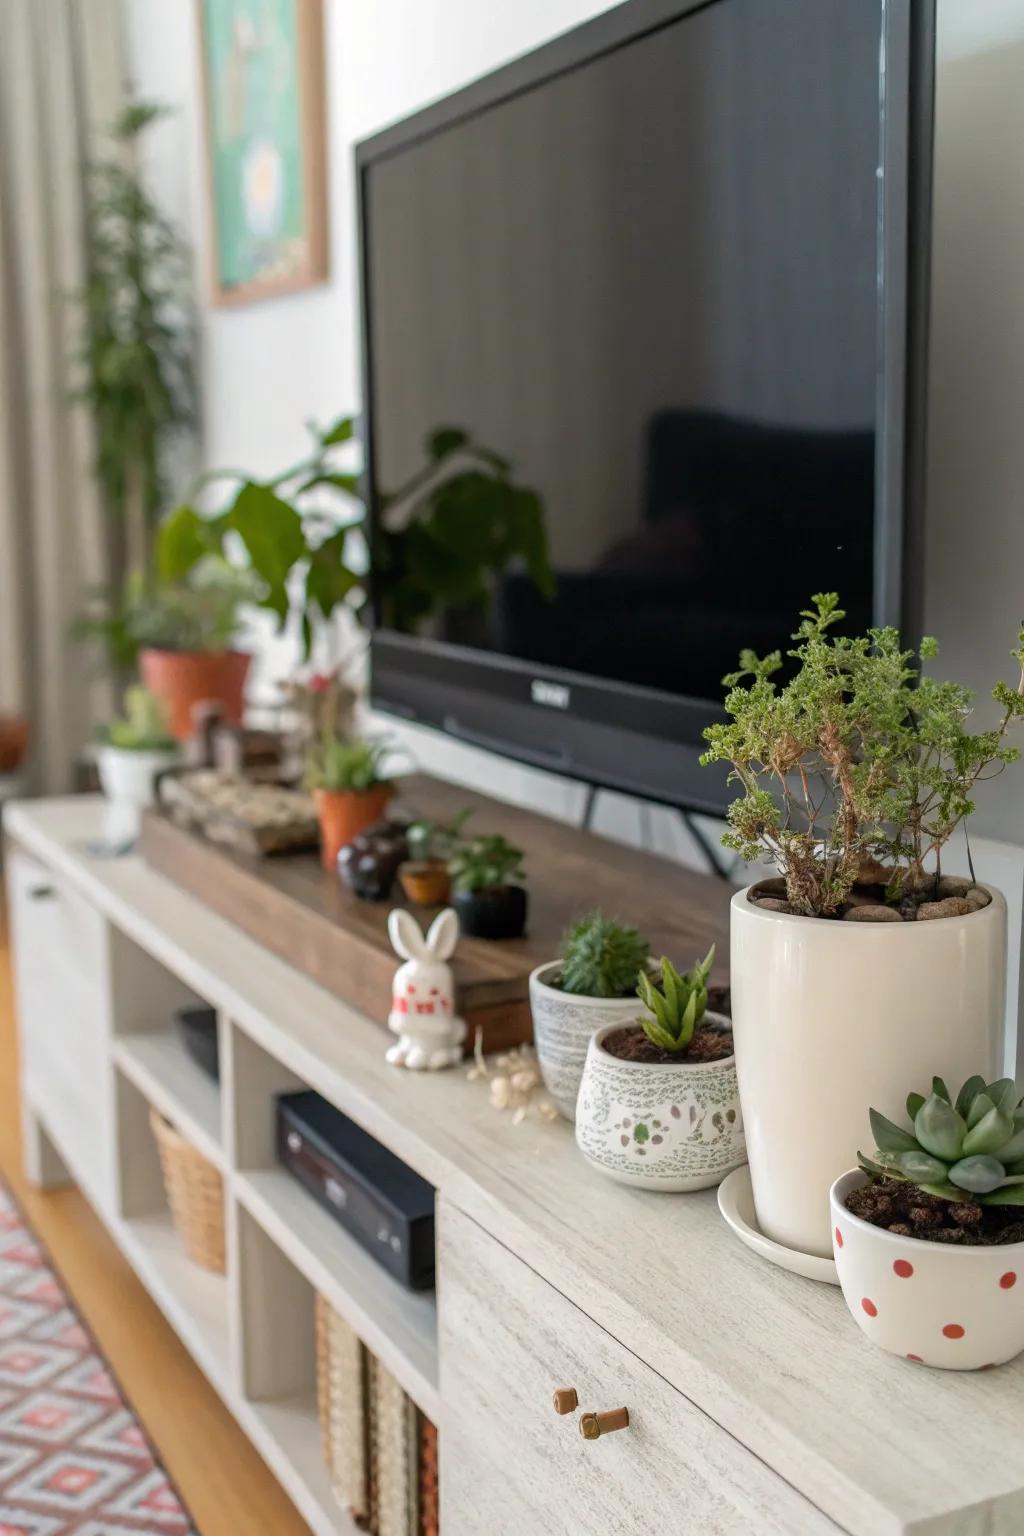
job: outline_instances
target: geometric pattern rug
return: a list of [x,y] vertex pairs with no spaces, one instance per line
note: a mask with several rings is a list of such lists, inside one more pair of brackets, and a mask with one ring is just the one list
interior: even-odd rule
[[0,1183],[0,1536],[196,1536],[194,1526],[58,1276],[7,1188]]

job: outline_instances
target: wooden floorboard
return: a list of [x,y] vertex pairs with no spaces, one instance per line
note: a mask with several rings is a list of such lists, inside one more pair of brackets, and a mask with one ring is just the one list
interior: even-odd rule
[[150,1299],[85,1199],[74,1189],[38,1193],[25,1180],[21,1160],[16,1031],[6,928],[0,905],[0,1170],[22,1205],[39,1238],[49,1250],[72,1295],[193,1516],[201,1536],[311,1536],[307,1526]]

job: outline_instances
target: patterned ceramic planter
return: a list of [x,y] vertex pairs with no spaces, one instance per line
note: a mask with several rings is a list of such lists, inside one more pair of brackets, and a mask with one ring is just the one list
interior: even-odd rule
[[1024,1242],[997,1246],[957,1246],[898,1236],[864,1221],[846,1209],[845,1200],[851,1190],[865,1182],[865,1174],[855,1169],[835,1181],[830,1196],[835,1261],[844,1297],[855,1321],[875,1345],[915,1363],[951,1370],[981,1369],[1011,1360],[1024,1349]]
[[534,970],[528,981],[536,1050],[545,1087],[563,1116],[571,1121],[575,1119],[577,1100],[589,1043],[595,1031],[604,1026],[622,1026],[635,1022],[641,1006],[635,995],[624,999],[593,998],[567,993],[550,984],[561,970],[561,961],[553,961]]
[[[603,1040],[619,1023],[602,1027],[590,1041],[576,1112],[576,1143],[592,1165],[622,1183],[671,1193],[717,1186],[729,1171],[745,1163],[745,1149],[734,1057],[715,1062],[654,1064],[619,1060],[604,1049]],[[729,1026],[724,1016],[708,1013],[706,1020]]]

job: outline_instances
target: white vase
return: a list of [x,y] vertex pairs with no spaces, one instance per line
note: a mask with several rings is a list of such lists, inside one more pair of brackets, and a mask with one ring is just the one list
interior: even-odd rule
[[[582,1154],[596,1168],[621,1183],[673,1193],[716,1186],[731,1171],[746,1161],[734,1056],[711,1062],[646,1063],[619,1059],[606,1051],[603,1041],[619,1024],[602,1026],[590,1040],[576,1111],[576,1142]],[[728,1028],[729,1020],[708,1012],[705,1020]]]
[[545,1087],[563,1116],[571,1121],[575,1118],[576,1103],[590,1039],[596,1030],[606,1025],[630,1025],[642,1012],[642,1006],[635,994],[623,999],[586,997],[566,992],[550,984],[561,971],[561,961],[552,961],[535,969],[528,980],[535,1046]]
[[1010,1361],[1024,1349],[1024,1242],[995,1246],[952,1245],[898,1236],[854,1216],[845,1206],[847,1194],[867,1180],[859,1169],[841,1175],[832,1188],[830,1197],[835,1260],[842,1290],[850,1312],[866,1336],[881,1348],[917,1363],[950,1370],[973,1370]]
[[101,786],[111,805],[115,825],[110,830],[122,836],[135,836],[139,828],[142,810],[155,802],[155,779],[162,772],[180,763],[180,751],[175,748],[160,750],[132,750],[105,745],[98,748],[97,765]]
[[733,1032],[753,1191],[759,1227],[775,1243],[823,1257],[832,1254],[827,1191],[860,1151],[870,1152],[869,1106],[901,1123],[908,1091],[928,1092],[933,1074],[943,1076],[953,1093],[974,1072],[991,1080],[1001,1073],[1005,1003],[1006,906],[998,891],[986,908],[963,916],[904,923],[825,920],[772,912],[752,904],[745,889],[732,898],[730,972]]

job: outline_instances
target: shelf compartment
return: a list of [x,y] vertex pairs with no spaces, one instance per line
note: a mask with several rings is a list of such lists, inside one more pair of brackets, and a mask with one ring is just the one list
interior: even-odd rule
[[198,1267],[186,1255],[169,1212],[162,1211],[118,1222],[114,1234],[143,1283],[199,1365],[222,1394],[228,1393],[231,1379],[228,1315],[228,1290],[225,1278]]
[[245,1405],[250,1434],[267,1463],[276,1474],[316,1536],[357,1536],[358,1526],[334,1497],[321,1448],[321,1435],[314,1391]]
[[113,1044],[114,1062],[151,1105],[168,1119],[221,1171],[225,1169],[219,1085],[193,1061],[176,1035],[167,1031],[123,1036]]
[[278,1169],[237,1173],[234,1184],[238,1200],[316,1290],[320,1292],[386,1366],[423,1413],[435,1423],[439,1422],[437,1315],[434,1293],[411,1292],[394,1279],[286,1173]]

